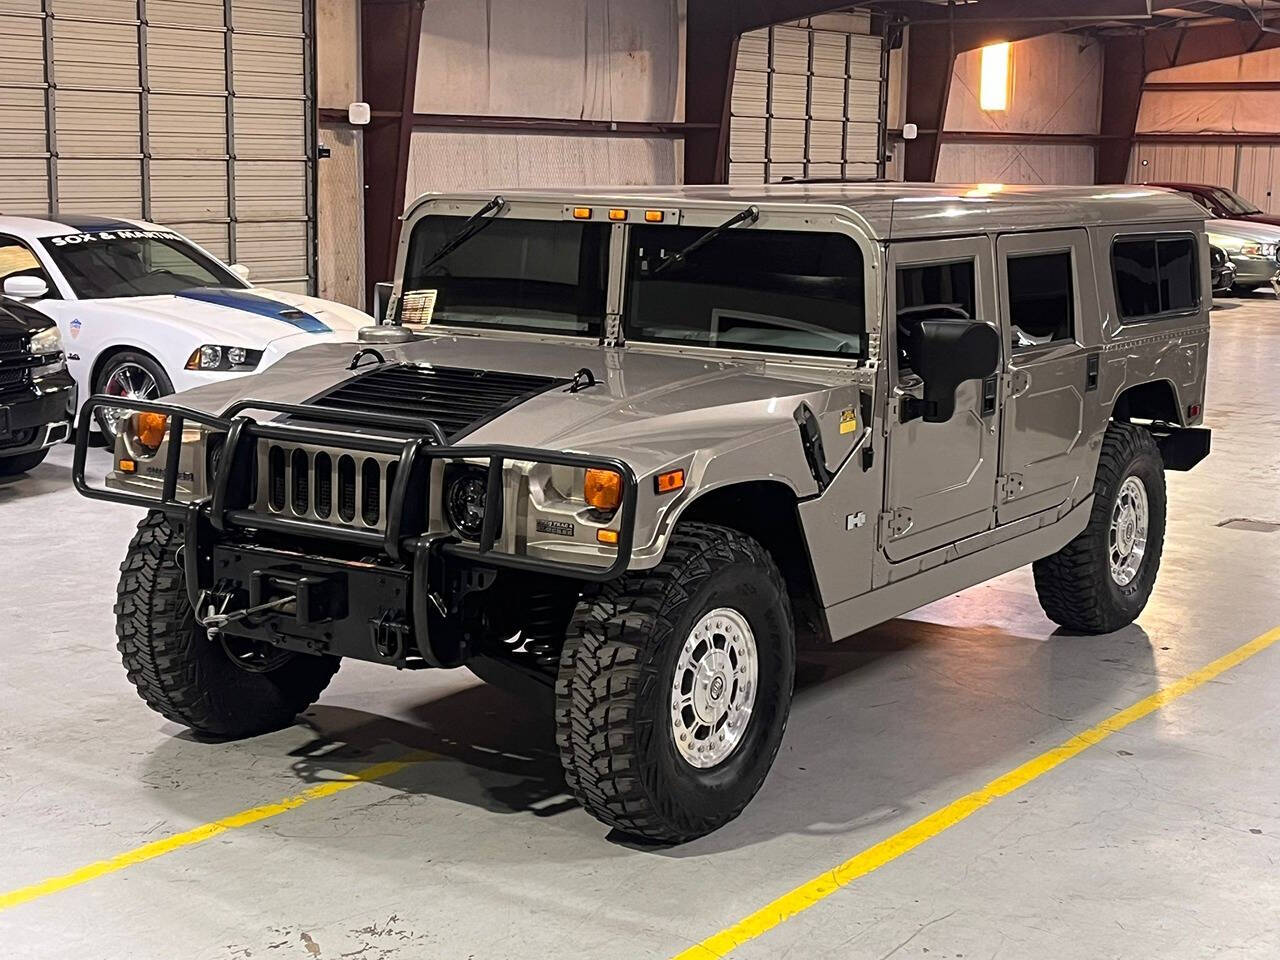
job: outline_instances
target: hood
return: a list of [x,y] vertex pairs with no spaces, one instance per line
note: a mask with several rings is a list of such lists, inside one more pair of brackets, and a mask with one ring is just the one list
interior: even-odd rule
[[55,325],[54,320],[37,310],[19,301],[0,296],[0,335],[28,334],[32,335]]
[[[461,430],[446,429],[452,440],[473,444],[506,444],[618,456],[638,467],[658,466],[687,451],[723,449],[749,436],[753,442],[780,431],[796,432],[795,411],[805,401],[819,418],[835,407],[851,407],[856,401],[852,365],[819,367],[771,360],[721,360],[649,350],[633,345],[621,350],[597,346],[469,336],[439,336],[393,348],[378,345],[388,364],[364,367],[356,376],[345,369],[352,359],[352,349],[329,344],[291,353],[265,373],[188,390],[179,400],[216,414],[240,398],[346,406],[356,390],[342,390],[343,383],[377,376],[380,368],[407,391],[387,399],[380,383],[370,379],[385,410],[402,415],[413,413],[415,397],[424,395],[413,370],[392,371],[392,364],[409,364],[428,373],[438,367],[451,376],[463,376],[462,386],[447,394],[450,413],[472,403]],[[582,367],[591,371],[597,384],[570,393],[569,382]],[[506,377],[507,391],[488,389],[489,407],[473,398],[490,384]]]
[[1251,220],[1240,220],[1223,218],[1207,220],[1205,228],[1211,242],[1216,242],[1213,238],[1218,237],[1265,243],[1280,243],[1280,224],[1273,224]]
[[[1244,224],[1249,223],[1280,227],[1280,215],[1261,212],[1245,216],[1229,218],[1222,218],[1231,222]],[[1222,221],[1216,218],[1208,221],[1208,224],[1211,225]]]
[[317,342],[353,341],[359,328],[374,323],[372,318],[352,308],[310,297],[255,287],[249,289],[205,287],[168,294],[82,301],[96,312],[105,312],[177,323],[206,342],[261,349],[278,340],[303,334],[314,336]]

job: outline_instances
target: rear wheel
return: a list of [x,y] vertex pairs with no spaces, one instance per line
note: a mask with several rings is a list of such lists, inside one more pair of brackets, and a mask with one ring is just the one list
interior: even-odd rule
[[[152,357],[137,351],[124,351],[109,358],[100,371],[94,385],[94,392],[132,400],[151,400],[173,393],[173,384],[163,369]],[[107,442],[108,447],[113,447],[118,434],[121,421],[131,413],[127,409],[99,407],[95,412],[95,419]]]
[[146,703],[164,717],[206,735],[223,738],[245,737],[287,726],[320,696],[339,666],[340,658],[291,653],[232,637],[212,641],[195,619],[187,596],[183,571],[176,556],[182,533],[159,513],[142,520],[122,565],[116,604],[118,647],[129,677]]
[[0,457],[0,476],[11,476],[30,471],[42,463],[48,454],[48,448],[20,455],[7,457]]
[[1045,613],[1055,622],[1071,630],[1094,634],[1114,631],[1134,621],[1146,605],[1153,588],[1162,552],[1166,514],[1166,495],[1161,454],[1148,430],[1130,424],[1112,423],[1106,432],[1094,486],[1094,500],[1088,527],[1058,553],[1036,562],[1033,567],[1038,596]]
[[754,540],[734,530],[710,524],[690,523],[677,527],[660,566],[607,583],[578,603],[562,652],[556,692],[557,739],[569,787],[590,814],[623,833],[649,841],[682,842],[711,832],[738,816],[763,783],[780,744],[790,706],[795,666],[794,635],[790,605],[783,580],[770,554]]

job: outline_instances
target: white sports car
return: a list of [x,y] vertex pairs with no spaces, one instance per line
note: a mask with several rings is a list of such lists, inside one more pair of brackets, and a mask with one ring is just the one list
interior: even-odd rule
[[[246,268],[226,265],[182,235],[154,223],[84,216],[64,216],[58,221],[0,216],[0,277],[5,295],[29,303],[57,320],[69,366],[81,399],[95,392],[145,399],[263,369],[288,353],[312,344],[355,340],[359,328],[375,323],[372,317],[353,308],[321,299],[250,286]],[[106,412],[98,418],[98,427],[114,438],[116,417]]]

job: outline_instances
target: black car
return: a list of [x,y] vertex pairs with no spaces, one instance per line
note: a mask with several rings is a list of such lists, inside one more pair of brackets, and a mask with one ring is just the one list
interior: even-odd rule
[[1224,294],[1230,292],[1235,283],[1236,275],[1236,270],[1226,251],[1216,245],[1210,244],[1210,253],[1211,290],[1214,294]]
[[44,460],[50,446],[68,437],[74,408],[74,382],[67,371],[62,345],[55,322],[40,312],[15,300],[0,297],[0,477],[28,471]]

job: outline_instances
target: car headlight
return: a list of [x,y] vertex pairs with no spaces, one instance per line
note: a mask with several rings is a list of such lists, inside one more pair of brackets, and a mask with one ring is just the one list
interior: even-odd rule
[[187,370],[219,371],[232,371],[243,372],[255,370],[262,358],[262,351],[237,346],[203,345],[193,351],[185,365]]
[[1242,245],[1241,250],[1241,254],[1249,256],[1258,256],[1268,258],[1275,258],[1277,251],[1277,244],[1273,243],[1256,243],[1250,242]]
[[58,328],[52,326],[33,335],[30,340],[30,349],[33,354],[43,356],[62,352],[62,342]]
[[463,468],[449,471],[445,484],[445,505],[450,524],[466,540],[479,541],[486,511],[487,473],[480,469]]

